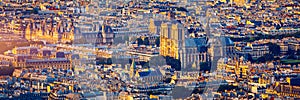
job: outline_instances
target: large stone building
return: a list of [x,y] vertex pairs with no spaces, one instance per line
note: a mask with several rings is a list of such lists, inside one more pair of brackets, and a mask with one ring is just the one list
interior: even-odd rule
[[173,23],[167,22],[169,23],[164,23],[161,25],[161,29],[160,40],[161,41],[160,46],[160,54],[163,56],[168,56],[173,57],[177,59],[179,59],[179,49],[182,49],[183,43],[184,45],[185,32],[184,28],[180,24],[174,23]]
[[188,33],[184,26],[176,22],[164,22],[161,24],[160,31],[160,55],[165,56],[173,57],[174,58],[180,60],[181,65],[181,69],[186,70],[195,69],[199,69],[200,67],[200,63],[203,62],[210,62],[212,66],[216,66],[218,60],[223,57],[237,57],[236,52],[234,48],[234,44],[231,40],[231,39],[220,34],[218,35],[220,36],[214,36],[216,35],[214,29],[210,29],[210,24],[208,24],[206,33],[207,37],[202,37],[192,38],[188,36]]
[[187,35],[187,31],[182,25],[175,22],[166,22],[168,23],[163,23],[161,24],[160,37],[160,42],[161,40],[160,47],[160,55],[165,56],[167,56],[180,60],[182,70],[187,70],[192,68],[196,69],[200,68],[199,64],[201,63],[199,62],[204,62],[208,61],[207,56],[206,50],[207,48],[207,39],[205,38],[190,38],[186,37]]
[[29,67],[36,68],[48,68],[52,67],[57,68],[70,69],[72,67],[71,64],[70,60],[63,58],[59,58],[43,59],[32,59],[32,56],[26,55],[22,55],[18,54],[20,55],[12,55],[14,56],[6,55],[0,55],[0,59],[3,60],[8,61],[13,64],[12,65],[12,66],[18,68],[25,68]]
[[[66,46],[61,44],[59,45],[55,45],[37,46],[33,46],[33,45],[26,47],[15,47],[14,49],[7,51],[4,55],[0,55],[0,61],[6,61],[10,63],[10,66],[23,68],[29,67],[38,68],[46,68],[50,67],[68,69],[72,67],[81,65],[95,63],[96,56],[97,52],[93,52],[93,49],[91,49],[87,47],[84,48],[72,46]],[[71,52],[69,51],[74,51],[78,53]]]
[[73,43],[76,44],[93,44],[97,45],[102,44],[112,44],[113,42],[114,35],[113,31],[111,27],[107,25],[101,25],[101,27],[99,23],[87,23],[80,25],[76,27],[75,26],[74,33],[74,38]]
[[71,42],[69,41],[73,40],[73,32],[74,28],[73,27],[73,23],[69,21],[63,20],[56,21],[54,18],[46,18],[43,20],[31,20],[29,21],[25,30],[25,39],[30,40],[28,41],[43,40],[50,43]]
[[77,22],[69,21],[66,19],[56,20],[53,18],[46,18],[43,20],[31,20],[29,21],[25,30],[25,39],[29,40],[30,41],[38,41],[42,40],[51,43],[68,43],[83,44],[87,43],[96,44],[112,44],[114,36],[114,35],[113,31],[111,27],[100,22],[95,21],[89,22],[88,21],[84,22]]
[[264,56],[264,55],[269,53],[269,47],[265,44],[251,43],[253,44],[247,43],[249,44],[241,43],[237,45],[236,48],[237,53],[239,53],[241,55],[245,55],[249,54],[254,58],[258,58]]

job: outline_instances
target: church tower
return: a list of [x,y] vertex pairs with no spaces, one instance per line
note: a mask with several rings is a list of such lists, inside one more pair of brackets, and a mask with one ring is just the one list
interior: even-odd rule
[[206,27],[205,29],[208,40],[209,47],[208,51],[209,57],[209,59],[211,63],[211,70],[215,70],[217,68],[218,60],[223,57],[224,57],[224,50],[225,52],[224,48],[226,48],[226,45],[223,43],[222,38],[225,38],[221,36],[217,36],[217,34],[219,34],[217,30],[215,29],[211,29],[211,26],[210,26],[212,22],[216,22],[216,20],[215,16],[211,13],[210,12],[209,10],[206,10]]
[[31,27],[31,23],[27,24],[27,26],[25,30],[25,40],[26,38],[29,42],[32,38],[31,29],[30,25]]
[[174,57],[172,58],[179,59],[179,49],[182,48],[184,39],[185,39],[185,31],[183,26],[177,23],[168,23],[170,22],[161,24],[161,32],[160,37],[161,41],[160,46],[160,55],[165,56]]
[[55,43],[59,42],[60,38],[59,28],[61,24],[59,21],[57,25],[56,26],[56,27],[53,28],[52,39],[54,40],[51,42]]
[[135,76],[136,72],[136,67],[135,60],[133,58],[132,63],[130,67],[130,74],[129,72],[130,78],[133,78]]
[[155,24],[154,19],[150,19],[149,22],[150,20],[149,25],[149,32],[152,33],[156,34],[156,28]]

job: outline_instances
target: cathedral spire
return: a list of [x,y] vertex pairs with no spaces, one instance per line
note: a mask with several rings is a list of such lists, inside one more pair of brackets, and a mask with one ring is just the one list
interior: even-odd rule
[[210,20],[209,16],[205,16],[207,17],[206,20],[206,31],[205,29],[206,33],[206,36],[209,38],[211,38],[210,27]]
[[131,77],[135,76],[136,72],[136,67],[135,60],[133,58],[132,63],[130,67],[130,77],[133,78]]
[[136,69],[136,67],[135,60],[133,58],[132,63],[130,68],[132,69]]

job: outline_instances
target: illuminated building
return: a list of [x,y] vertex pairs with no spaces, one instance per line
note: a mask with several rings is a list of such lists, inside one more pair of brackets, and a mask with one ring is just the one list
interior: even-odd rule
[[132,95],[131,95],[126,92],[121,92],[119,95],[119,96],[118,100],[133,100],[133,99]]
[[244,47],[238,46],[240,45],[239,43],[236,47],[237,52],[243,55],[249,54],[254,58],[258,58],[268,53],[269,53],[269,48],[268,46],[264,44],[260,44],[254,43],[252,44],[248,43],[247,46],[242,46]]
[[167,23],[163,23],[161,26],[161,32],[160,37],[161,41],[160,46],[160,54],[163,56],[168,56],[173,57],[177,59],[179,59],[179,49],[182,48],[184,39],[185,38],[184,34],[185,32],[183,26],[182,26],[178,24]]
[[136,74],[136,65],[134,60],[133,59],[131,66],[130,67],[130,71],[129,72],[130,78],[133,78]]
[[160,44],[160,55],[172,57],[172,58],[180,60],[181,64],[181,69],[191,69],[192,67],[198,69],[200,68],[199,64],[201,63],[199,62],[204,62],[208,61],[207,56],[206,50],[207,48],[207,39],[205,38],[188,38],[185,36],[187,32],[182,25],[181,25],[177,23],[172,23],[168,22],[166,23],[162,23],[161,25]]
[[245,58],[241,57],[239,62],[237,64],[235,70],[236,75],[240,76],[238,77],[241,78],[246,78],[247,77],[248,65],[244,60],[244,59]]
[[288,78],[290,77],[286,78],[286,81],[288,82],[276,82],[275,86],[275,90],[274,93],[280,96],[286,96],[295,97],[299,98],[300,96],[300,89],[299,78]]
[[40,68],[41,68],[45,67],[44,68],[50,67],[59,68],[68,69],[72,66],[70,66],[70,61],[66,59],[62,58],[58,59],[57,57],[56,59],[52,59],[38,60],[28,60],[26,61],[26,65],[29,66]]
[[240,78],[245,78],[247,77],[248,65],[249,67],[248,63],[247,63],[243,61],[243,57],[239,58],[242,60],[239,61],[235,60],[231,60],[226,64],[226,68],[225,69],[227,73],[230,73],[238,75],[236,76]]
[[73,37],[73,32],[72,23],[64,21],[65,20],[56,21],[52,18],[53,19],[37,20],[32,20],[28,23],[26,28],[25,31],[25,39],[29,40],[30,41],[43,40],[47,42],[53,43],[68,42],[72,41]]
[[32,47],[28,46],[30,47],[17,47],[13,49],[12,48],[12,53],[15,54],[27,54],[34,55],[38,53],[38,48],[36,47]]
[[230,0],[230,4],[233,4],[234,3],[238,5],[244,5],[246,2],[246,0]]

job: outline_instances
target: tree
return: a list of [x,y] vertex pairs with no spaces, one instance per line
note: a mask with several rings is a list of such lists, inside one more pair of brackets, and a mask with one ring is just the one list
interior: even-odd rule
[[294,55],[295,54],[295,50],[294,50],[290,48],[288,48],[287,55]]
[[111,58],[108,58],[107,60],[107,64],[112,64],[113,63]]
[[172,79],[171,78],[167,78],[163,80],[163,82],[168,83],[170,83]]
[[160,45],[160,37],[157,37],[155,41],[156,46],[159,47]]
[[143,45],[143,40],[141,38],[137,38],[137,44],[139,45]]
[[35,7],[34,9],[33,7],[32,13],[37,14],[38,14],[39,10],[39,8]]
[[238,90],[238,87],[237,86],[229,85],[220,85],[220,86],[217,91],[222,92],[224,92],[226,90],[234,90],[232,89]]
[[266,45],[268,45],[270,53],[276,56],[280,55],[280,46],[274,43],[269,43]]
[[141,61],[139,61],[138,64],[142,66],[144,68],[149,68],[149,62]]
[[180,11],[188,12],[188,10],[183,7],[178,7],[177,10]]
[[296,59],[295,55],[287,55],[287,57],[285,58],[290,59]]
[[[97,58],[96,60],[96,64],[112,64],[112,58]],[[92,63],[91,62],[91,64],[92,64]]]
[[208,62],[201,62],[200,65],[200,71],[204,71],[204,72],[212,70],[211,69],[211,67],[210,67]]
[[172,57],[166,56],[168,57],[165,57],[167,65],[169,65],[176,70],[179,71],[181,70],[181,63],[179,59],[176,59]]
[[274,55],[270,54],[266,53],[268,54],[265,54],[264,56],[266,60],[266,61],[270,61],[274,60]]
[[249,61],[253,62],[253,58],[251,54],[247,53],[245,56],[245,58]]
[[296,55],[300,55],[300,50],[297,50],[296,53]]
[[260,57],[255,61],[258,63],[265,63],[267,61],[273,61],[274,59],[274,55],[268,53]]
[[144,39],[143,44],[146,45],[150,45],[150,43],[148,37],[147,37],[145,38]]

